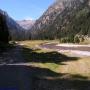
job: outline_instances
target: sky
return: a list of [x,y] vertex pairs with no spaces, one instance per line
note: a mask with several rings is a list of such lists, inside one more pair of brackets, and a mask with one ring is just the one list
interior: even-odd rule
[[43,13],[45,10],[46,12],[46,9],[55,1],[53,0],[0,0],[0,9],[1,9],[7,12],[10,16],[16,20],[31,19],[35,20],[39,18]]

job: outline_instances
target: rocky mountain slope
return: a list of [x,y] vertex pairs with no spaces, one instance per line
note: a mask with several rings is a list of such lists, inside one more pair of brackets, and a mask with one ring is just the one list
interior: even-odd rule
[[54,4],[50,6],[46,12],[37,20],[31,30],[32,31],[31,34],[31,38],[34,39],[57,39],[57,38],[59,39],[63,37],[70,38],[75,37],[77,35],[82,35],[86,36],[84,35],[90,36],[90,20],[89,22],[90,18],[90,1],[88,0],[57,0]]
[[32,29],[30,28],[34,25],[35,21],[31,20],[24,20],[20,21],[17,21],[18,24],[26,30]]

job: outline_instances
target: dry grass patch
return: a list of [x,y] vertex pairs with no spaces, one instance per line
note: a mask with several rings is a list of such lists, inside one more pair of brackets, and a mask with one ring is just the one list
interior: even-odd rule
[[[37,67],[42,68],[46,68],[57,73],[68,73],[73,75],[76,74],[83,76],[88,76],[86,77],[90,78],[90,57],[85,57],[76,59],[74,57],[73,60],[70,60],[71,58],[68,59],[67,57],[69,56],[66,55],[62,58],[58,58],[59,56],[62,57],[62,54],[57,53],[52,51],[53,50],[43,49],[38,48],[38,45],[49,42],[49,43],[53,41],[48,41],[44,40],[46,41],[38,40],[40,41],[34,40],[36,41],[28,41],[18,42],[24,44],[24,48],[28,48],[27,49],[23,49],[24,56],[26,57],[27,61],[31,63],[31,65]],[[49,53],[50,56],[49,57],[47,53]],[[56,64],[55,60],[58,61]],[[67,60],[62,60],[65,59]],[[60,60],[60,64],[59,62]]]

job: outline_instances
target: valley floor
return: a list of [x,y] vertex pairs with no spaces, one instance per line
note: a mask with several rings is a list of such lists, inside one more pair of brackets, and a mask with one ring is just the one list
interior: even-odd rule
[[[22,42],[18,42],[18,44],[11,49],[5,52],[1,55],[0,56],[0,87],[7,87],[16,88],[16,90],[90,90],[90,56],[84,55],[79,57],[79,54],[78,56],[73,54],[72,56],[71,53],[67,52],[59,52],[60,50],[60,45],[55,44],[58,42],[48,41],[20,41]],[[59,46],[59,50],[55,48]],[[63,48],[65,48],[64,46]]]

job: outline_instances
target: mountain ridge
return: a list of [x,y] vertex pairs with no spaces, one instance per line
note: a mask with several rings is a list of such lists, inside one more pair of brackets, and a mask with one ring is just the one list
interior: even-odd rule
[[[90,17],[89,16],[90,9],[89,11],[90,5],[90,0],[57,0],[54,4],[50,6],[42,16],[36,21],[34,25],[31,29],[31,38],[34,39],[53,39],[57,38],[59,39],[63,37],[69,37],[68,32],[72,34],[72,36],[76,36],[78,34],[83,31],[84,33],[84,31],[81,24],[80,25],[81,21],[82,20],[78,21],[80,20],[82,16],[83,21],[81,22],[84,23],[84,21],[86,25],[89,22],[85,22],[88,20],[86,19]],[[77,19],[78,27],[80,27],[82,30],[79,29],[78,31],[77,24],[75,23],[75,19],[76,21]],[[90,35],[88,32],[90,31],[88,28],[88,30],[85,35],[89,35],[88,36]],[[87,27],[87,26],[84,27],[85,28],[85,32]],[[80,17],[78,17],[79,13],[80,15]],[[74,28],[75,26],[76,30]],[[82,35],[84,35],[83,32]],[[88,26],[89,28],[89,24]],[[78,12],[78,15],[77,14]]]
[[34,25],[35,21],[36,20],[23,20],[19,21],[16,21],[18,24],[26,30],[32,29],[30,28]]

